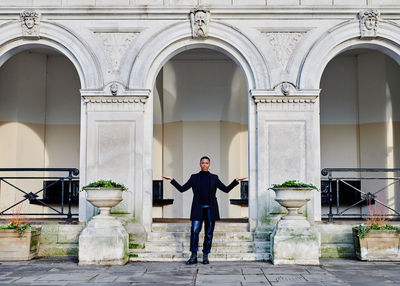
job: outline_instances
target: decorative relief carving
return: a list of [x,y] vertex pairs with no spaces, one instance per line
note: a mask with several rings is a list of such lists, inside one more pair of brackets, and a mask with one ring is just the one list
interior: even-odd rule
[[208,38],[209,25],[210,19],[210,10],[202,8],[197,8],[190,12],[190,19],[192,31],[192,38],[197,39],[201,38],[205,39]]
[[118,92],[118,84],[115,82],[111,84],[110,87],[110,91],[113,96],[116,96]]
[[284,70],[285,69],[292,54],[295,48],[300,41],[305,36],[306,32],[261,32],[267,38],[268,42],[271,46],[276,56],[278,61]]
[[380,17],[380,13],[376,10],[366,10],[364,11],[360,11],[358,14],[358,18],[360,22],[360,38],[372,38],[377,36],[377,33],[378,25]]
[[104,96],[100,97],[96,97],[84,96],[83,99],[87,106],[87,111],[118,111],[122,112],[127,111],[144,111],[144,105],[147,101],[147,97],[108,97]]
[[314,104],[316,101],[317,97],[312,96],[308,97],[282,97],[260,96],[254,96],[254,100],[257,105],[257,110],[262,111],[314,111]]
[[138,36],[139,32],[121,32],[117,33],[107,32],[95,32],[96,36],[99,38],[103,45],[106,53],[109,59],[111,67],[113,72],[118,72],[120,64],[123,57],[126,53],[129,47],[133,42],[137,36]]
[[25,37],[38,39],[39,37],[40,19],[40,15],[38,12],[30,10],[26,10],[20,13],[20,18],[22,30],[22,35]]

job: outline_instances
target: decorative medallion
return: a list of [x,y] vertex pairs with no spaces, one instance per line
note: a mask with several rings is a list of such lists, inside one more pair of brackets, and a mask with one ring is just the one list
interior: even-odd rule
[[273,50],[278,61],[283,69],[285,69],[294,50],[298,43],[299,43],[306,33],[307,32],[262,32],[267,39]]
[[197,39],[201,38],[205,39],[208,38],[209,25],[210,19],[210,10],[202,8],[196,8],[196,9],[190,12],[190,18],[192,30],[192,38]]
[[25,37],[30,38],[34,38],[38,39],[39,37],[39,33],[40,15],[38,12],[30,10],[26,10],[20,13],[20,18],[22,29],[22,35]]
[[376,10],[364,10],[366,11],[361,11],[358,13],[358,17],[360,24],[360,38],[373,38],[377,36],[377,31],[380,15],[380,13]]
[[120,64],[122,59],[125,55],[128,49],[135,39],[138,36],[139,32],[120,32],[116,33],[108,32],[95,32],[95,33],[102,43],[105,49],[107,55],[111,64],[112,71],[115,72],[119,71]]

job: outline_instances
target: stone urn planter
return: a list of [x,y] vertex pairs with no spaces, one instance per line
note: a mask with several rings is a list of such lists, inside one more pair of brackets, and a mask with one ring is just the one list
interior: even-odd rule
[[100,208],[100,214],[95,216],[88,224],[86,228],[82,232],[79,238],[79,264],[123,265],[127,263],[128,259],[129,243],[128,234],[120,222],[114,217],[110,213],[111,208],[115,206],[123,200],[122,195],[125,188],[121,185],[114,183],[117,187],[96,187],[88,186],[83,188],[87,193],[87,200],[96,207]]
[[6,261],[29,260],[34,258],[38,255],[40,236],[41,232],[41,228],[29,228],[24,231],[22,236],[14,229],[0,229],[0,261]]
[[284,207],[288,210],[288,214],[287,214],[280,219],[284,220],[303,220],[308,223],[304,216],[298,213],[299,209],[303,206],[310,200],[310,196],[311,188],[289,188],[272,188],[275,192],[276,196],[275,199],[280,205]]
[[[271,188],[276,194],[275,200],[282,206],[288,210],[288,214],[284,215],[278,222],[271,236],[271,260],[273,264],[293,264],[318,265],[319,261],[321,245],[319,232],[307,221],[306,217],[299,213],[299,209],[307,203],[310,199],[312,190],[317,188],[315,186],[289,181],[281,185],[275,185]],[[284,186],[289,184],[293,183],[297,186]]]
[[400,261],[400,254],[399,250],[400,236],[399,231],[395,229],[381,229],[379,230],[375,229],[367,230],[367,232],[363,232],[359,227],[353,227],[353,233],[354,245],[356,257],[361,260],[370,261]]

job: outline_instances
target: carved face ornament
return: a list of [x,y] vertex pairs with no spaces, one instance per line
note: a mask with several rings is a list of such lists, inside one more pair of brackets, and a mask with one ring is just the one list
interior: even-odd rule
[[196,25],[197,23],[197,26],[201,27],[206,25],[206,17],[207,17],[205,12],[201,11],[197,11],[199,12],[195,13],[195,20],[194,18]]
[[375,28],[376,24],[376,18],[373,16],[369,15],[365,20],[364,22],[366,29],[371,30]]
[[26,17],[24,18],[24,22],[25,26],[29,29],[32,29],[35,25],[35,18],[31,17]]

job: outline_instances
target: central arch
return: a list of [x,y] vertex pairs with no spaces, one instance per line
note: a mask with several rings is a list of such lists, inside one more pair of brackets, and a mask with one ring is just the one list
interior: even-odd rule
[[159,32],[157,37],[152,38],[142,45],[136,57],[131,53],[125,60],[122,70],[130,69],[128,81],[128,88],[134,90],[150,90],[150,98],[145,106],[144,119],[144,141],[150,144],[144,144],[143,157],[144,164],[142,201],[144,206],[141,213],[141,220],[146,230],[151,232],[152,216],[152,155],[153,125],[153,88],[158,72],[172,57],[186,50],[201,48],[211,49],[223,53],[234,61],[243,72],[247,85],[248,92],[247,96],[248,104],[248,137],[249,147],[248,151],[249,177],[249,222],[257,221],[257,181],[257,159],[256,116],[256,105],[250,94],[250,90],[259,89],[265,90],[271,88],[269,72],[264,57],[252,41],[236,29],[225,24],[214,22],[210,23],[209,35],[208,39],[193,39],[189,22],[182,22],[170,26]]

